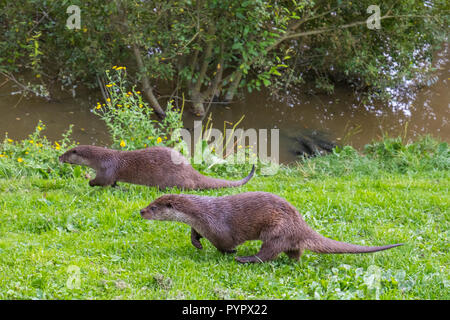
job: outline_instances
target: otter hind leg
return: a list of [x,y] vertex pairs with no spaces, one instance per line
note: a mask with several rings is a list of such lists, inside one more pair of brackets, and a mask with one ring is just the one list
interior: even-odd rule
[[259,252],[255,255],[251,256],[241,256],[235,257],[236,261],[240,262],[241,263],[261,263],[267,261],[273,260],[274,259],[281,253],[272,246],[267,244],[268,243],[263,243],[261,248]]
[[193,228],[191,228],[191,241],[192,245],[198,249],[203,249],[203,247],[200,241],[200,239],[203,237]]

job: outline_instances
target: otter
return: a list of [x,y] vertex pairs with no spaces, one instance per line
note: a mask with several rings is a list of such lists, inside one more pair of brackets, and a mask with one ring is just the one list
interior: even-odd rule
[[174,149],[158,146],[132,151],[124,151],[114,150],[102,147],[85,145],[81,145],[67,151],[59,157],[59,161],[65,163],[89,166],[96,171],[96,177],[88,182],[90,186],[116,186],[117,182],[125,182],[142,185],[151,186],[157,186],[161,189],[173,187],[178,187],[182,189],[210,189],[230,187],[237,187],[245,184],[251,179],[255,171],[255,166],[253,165],[251,172],[246,178],[238,181],[231,181],[207,177],[201,174],[193,168],[185,157],[179,152]]
[[395,244],[383,246],[362,246],[337,241],[324,237],[309,227],[295,207],[284,199],[271,193],[261,192],[247,192],[235,195],[219,197],[213,197],[179,194],[172,194],[161,196],[139,212],[144,219],[182,222],[191,226],[191,242],[197,249],[202,249],[201,238],[206,237],[221,253],[234,253],[236,246],[248,240],[262,240],[262,245],[258,253],[252,256],[236,256],[236,260],[241,263],[252,263],[263,262],[275,259],[280,253],[284,252],[292,259],[299,260],[304,250],[307,249],[317,253],[369,253],[389,249],[403,244]]

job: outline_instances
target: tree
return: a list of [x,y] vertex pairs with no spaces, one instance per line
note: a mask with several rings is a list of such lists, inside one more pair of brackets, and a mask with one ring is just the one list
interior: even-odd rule
[[[70,30],[65,26],[67,1],[56,2],[40,0],[12,2],[1,0],[3,9],[0,14],[0,71],[9,76],[30,68],[42,84],[48,85],[57,80],[67,84],[81,81],[92,86],[100,85],[104,70],[120,62],[134,65],[129,72],[135,75],[147,99],[160,117],[165,116],[155,89],[158,83],[167,83],[174,92],[185,92],[195,113],[201,115],[206,112],[206,105],[215,98],[227,101],[233,100],[240,87],[251,91],[265,86],[274,89],[282,89],[310,79],[314,80],[317,86],[331,90],[333,82],[344,80],[363,88],[382,91],[385,87],[396,84],[406,77],[413,77],[416,72],[423,72],[423,65],[414,61],[430,61],[431,53],[446,39],[448,24],[448,1],[386,1],[380,4],[380,31],[367,28],[368,8],[374,1],[309,1],[297,0],[273,1],[203,0],[149,1],[117,0],[105,3],[91,0],[69,2],[81,7],[81,30]],[[397,72],[390,72],[394,66]]]

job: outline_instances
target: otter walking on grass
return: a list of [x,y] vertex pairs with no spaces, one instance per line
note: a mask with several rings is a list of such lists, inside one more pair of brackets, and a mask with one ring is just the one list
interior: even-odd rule
[[60,162],[88,166],[92,168],[96,171],[96,177],[88,182],[92,186],[106,186],[110,185],[115,186],[117,182],[125,182],[142,185],[151,186],[157,186],[161,189],[172,187],[177,187],[183,189],[210,189],[232,187],[238,187],[248,182],[252,177],[255,170],[254,165],[248,177],[238,181],[231,181],[206,177],[194,169],[183,155],[174,149],[166,147],[151,147],[144,149],[132,151],[122,151],[109,149],[102,147],[85,145],[81,145],[69,150],[59,157]]
[[237,262],[248,263],[262,262],[275,259],[280,253],[285,252],[290,258],[298,260],[305,249],[320,253],[366,253],[384,250],[403,245],[399,244],[372,247],[356,245],[333,240],[322,236],[309,227],[295,208],[285,200],[273,194],[264,192],[248,192],[235,195],[219,197],[211,197],[177,194],[165,195],[155,200],[146,207],[140,211],[142,217],[150,220],[177,221],[185,223],[191,226],[191,242],[197,249],[203,249],[200,241],[201,237],[205,237],[220,251],[224,253],[234,253],[236,246],[248,240],[262,240],[262,247],[256,255],[236,257]]

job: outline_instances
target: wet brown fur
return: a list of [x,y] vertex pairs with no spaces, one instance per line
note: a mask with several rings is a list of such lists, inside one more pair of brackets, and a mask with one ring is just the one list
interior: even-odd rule
[[254,167],[249,175],[244,179],[237,181],[231,181],[207,177],[201,174],[192,167],[185,157],[175,150],[170,148],[157,146],[139,150],[131,151],[122,151],[109,149],[95,146],[81,145],[69,150],[59,157],[60,162],[89,166],[96,171],[96,177],[88,182],[92,186],[106,186],[110,185],[115,186],[117,182],[125,182],[142,185],[153,186],[157,186],[162,189],[170,187],[178,187],[182,189],[209,189],[240,186],[248,182],[253,175],[254,171]]
[[285,200],[273,194],[264,192],[249,192],[230,196],[215,197],[175,194],[165,195],[157,199],[141,211],[142,218],[153,220],[166,220],[183,222],[191,226],[191,243],[199,249],[203,249],[199,239],[204,236],[220,251],[226,253],[235,253],[235,247],[248,240],[262,240],[262,247],[256,255],[236,257],[237,261],[242,263],[255,262],[262,262],[275,259],[280,253],[285,252],[290,258],[298,260],[305,249],[320,253],[364,253],[380,251],[395,247],[402,244],[374,247],[362,246],[336,241],[322,236],[309,227],[295,208]]

